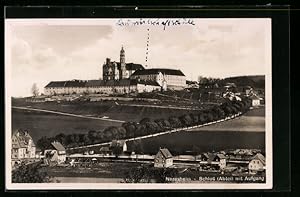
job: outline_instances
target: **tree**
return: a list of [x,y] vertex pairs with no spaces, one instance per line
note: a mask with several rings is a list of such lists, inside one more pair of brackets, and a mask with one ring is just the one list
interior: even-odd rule
[[47,171],[43,170],[41,166],[40,167],[40,162],[36,163],[30,164],[25,165],[24,163],[19,167],[13,170],[12,173],[12,182],[15,183],[40,183],[51,182],[51,178],[48,174]]
[[141,140],[139,139],[140,140],[135,140],[133,143],[133,150],[135,153],[139,153],[140,154],[144,152],[144,148]]
[[52,138],[48,138],[45,136],[44,136],[38,140],[36,144],[38,148],[40,148],[42,150],[48,149],[51,145],[51,141],[52,142],[55,140]]
[[90,140],[90,142],[94,143],[96,141],[97,137],[97,132],[93,130],[90,130],[88,133],[88,137]]
[[131,168],[125,175],[124,182],[127,183],[149,183],[151,180],[151,172],[149,171],[149,167],[141,166],[140,166],[136,168]]
[[191,115],[186,114],[179,117],[179,118],[182,124],[182,125],[187,126],[193,125],[192,124],[193,120],[192,119],[190,116]]
[[143,124],[144,124],[151,121],[149,118],[144,118],[138,123]]
[[182,126],[181,122],[178,117],[172,116],[169,118],[169,122],[172,128],[177,128],[181,126]]
[[35,97],[39,95],[39,90],[36,83],[35,82],[32,86],[31,91],[33,96]]

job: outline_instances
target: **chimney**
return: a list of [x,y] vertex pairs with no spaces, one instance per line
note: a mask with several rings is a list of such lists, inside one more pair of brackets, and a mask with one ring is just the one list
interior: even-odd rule
[[106,58],[106,64],[110,64],[110,60],[111,62],[110,58]]

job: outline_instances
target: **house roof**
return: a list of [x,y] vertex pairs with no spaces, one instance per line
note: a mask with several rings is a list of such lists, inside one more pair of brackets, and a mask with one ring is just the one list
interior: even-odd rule
[[12,147],[15,148],[27,148],[29,144],[29,140],[31,140],[32,142],[31,141],[31,146],[35,147],[35,143],[34,145],[32,138],[27,131],[19,130],[14,132],[13,133],[12,138],[16,139],[15,142],[12,142]]
[[159,150],[166,159],[174,157],[172,155],[167,148],[164,148]]
[[221,159],[226,159],[226,156],[223,154],[217,154],[216,156],[220,158]]
[[253,100],[259,100],[261,98],[254,94],[249,97]]
[[51,145],[58,151],[66,151],[62,144],[59,142],[52,142]]
[[132,76],[140,75],[144,75],[157,74],[160,72],[163,74],[168,75],[172,75],[185,76],[182,72],[181,70],[170,69],[156,68],[152,68],[154,69],[150,69],[138,70],[133,73]]
[[252,159],[257,159],[260,160],[265,166],[265,158],[261,153],[257,153]]

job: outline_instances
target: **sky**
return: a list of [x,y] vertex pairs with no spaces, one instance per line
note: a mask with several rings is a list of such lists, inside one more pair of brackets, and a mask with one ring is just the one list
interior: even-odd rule
[[[145,65],[149,68],[167,68],[180,69],[186,76],[188,80],[197,80],[198,76],[223,78],[231,76],[250,75],[264,75],[267,67],[271,67],[271,19],[247,19],[192,19],[194,25],[186,24],[163,27],[162,25],[141,25],[137,26],[132,24],[120,26],[120,19],[71,19],[7,19],[5,23],[5,34],[6,76],[12,96],[31,96],[31,86],[36,83],[41,93],[49,81],[80,79],[85,80],[102,78],[102,66],[108,56],[113,61],[119,61],[119,57],[121,46],[125,49],[126,61]],[[145,63],[148,34],[149,34],[148,61]],[[165,21],[168,19],[150,19],[157,21]],[[128,19],[121,19],[124,23]]]

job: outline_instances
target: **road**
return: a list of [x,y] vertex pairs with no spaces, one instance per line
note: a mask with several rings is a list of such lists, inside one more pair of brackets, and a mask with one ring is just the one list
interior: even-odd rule
[[124,123],[125,121],[113,119],[108,118],[104,118],[94,117],[82,115],[68,113],[56,111],[40,109],[35,108],[23,107],[19,107],[13,106],[11,107],[15,109],[28,110],[33,111],[44,112],[49,113],[62,115],[67,116],[82,118],[89,119],[99,120],[113,122]]

